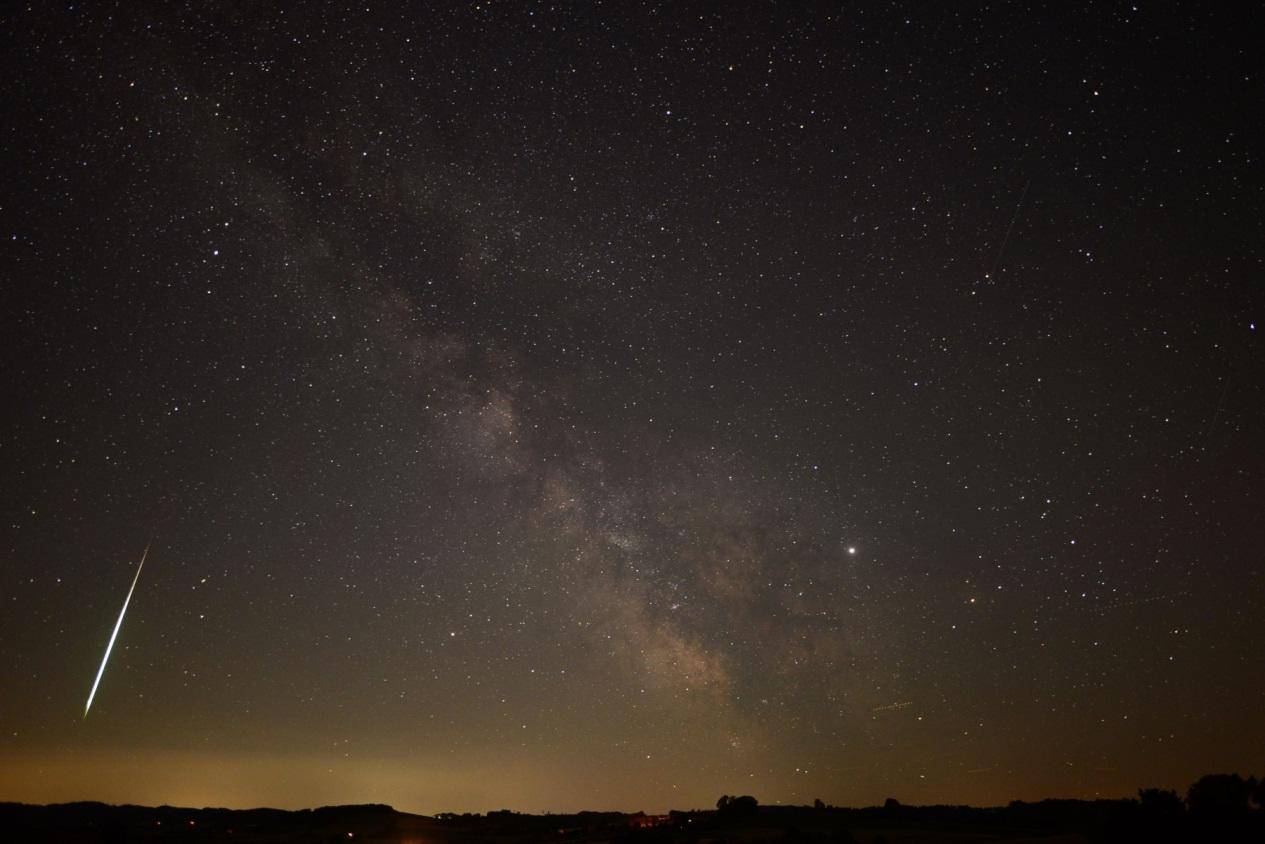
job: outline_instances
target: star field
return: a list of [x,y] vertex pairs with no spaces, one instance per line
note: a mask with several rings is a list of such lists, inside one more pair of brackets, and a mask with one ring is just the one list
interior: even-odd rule
[[[0,213],[5,413],[0,418],[3,530],[0,546],[0,799],[250,806],[382,801],[413,812],[708,807],[722,793],[753,793],[763,801],[1002,803],[1015,798],[1117,796],[1188,783],[1209,770],[1262,769],[1263,570],[1262,219],[1256,51],[1227,9],[1095,3],[1063,7],[792,4],[158,4],[33,5],[5,14]],[[141,550],[152,549],[89,718],[82,702]]]

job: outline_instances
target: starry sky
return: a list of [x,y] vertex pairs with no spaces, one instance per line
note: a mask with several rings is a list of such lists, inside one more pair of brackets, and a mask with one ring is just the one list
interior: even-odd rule
[[[1124,796],[1141,786],[1183,787],[1208,771],[1264,770],[1265,393],[1259,48],[1224,4],[612,3],[86,3],[19,6],[4,12],[0,292],[5,410],[0,416],[0,799],[297,807],[374,800],[412,811],[647,809],[712,805],[721,793],[751,793],[764,802],[997,804],[1014,798]],[[82,706],[145,546],[149,556],[89,716]]]

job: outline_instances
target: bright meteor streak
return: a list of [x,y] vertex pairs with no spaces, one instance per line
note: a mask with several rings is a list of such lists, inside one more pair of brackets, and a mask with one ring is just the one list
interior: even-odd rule
[[84,719],[87,716],[103,674],[116,638],[121,627],[129,603],[136,585],[148,552],[148,545],[142,556],[135,576],[124,603],[104,654],[103,659],[93,684],[84,709]]

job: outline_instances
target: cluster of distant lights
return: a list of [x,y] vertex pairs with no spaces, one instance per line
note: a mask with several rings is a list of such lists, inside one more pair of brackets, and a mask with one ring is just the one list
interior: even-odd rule
[[[196,826],[196,821],[191,819],[187,821],[188,827],[192,828]],[[346,837],[350,839],[355,837],[355,833],[349,831],[345,833]],[[155,821],[156,826],[162,826],[163,824],[162,820]],[[229,828],[227,831],[230,835],[233,834],[233,829]]]

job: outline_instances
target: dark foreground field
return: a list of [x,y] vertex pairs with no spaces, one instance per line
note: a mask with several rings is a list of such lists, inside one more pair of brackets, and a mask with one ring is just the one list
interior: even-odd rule
[[934,842],[938,844],[970,844],[974,842],[1042,842],[1047,843],[1152,841],[1179,842],[1228,841],[1265,841],[1261,810],[1190,813],[1181,803],[1126,800],[1104,801],[1047,801],[994,808],[901,806],[893,801],[883,807],[860,809],[760,806],[740,798],[724,810],[678,812],[662,815],[587,812],[571,815],[526,815],[509,812],[429,817],[402,813],[381,805],[339,806],[300,811],[122,806],[88,803],[41,806],[0,803],[0,840],[19,842],[312,842],[424,842],[428,844],[566,844],[570,842],[624,844],[850,844]]

